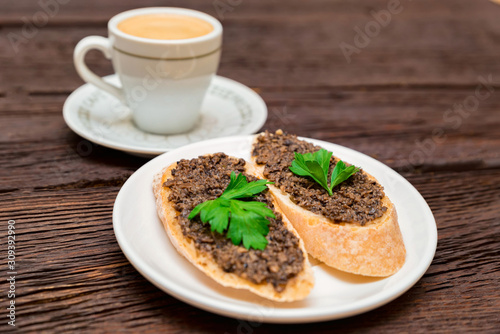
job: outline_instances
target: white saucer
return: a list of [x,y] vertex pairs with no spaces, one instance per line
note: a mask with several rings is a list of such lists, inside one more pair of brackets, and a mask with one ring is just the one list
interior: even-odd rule
[[[267,120],[267,108],[265,103],[259,95],[245,85],[224,77],[216,76],[213,80],[203,104],[199,123],[188,133],[176,135],[156,135],[147,133],[137,128],[132,122],[130,110],[113,97],[90,84],[85,84],[74,91],[66,100],[63,109],[64,120],[75,133],[93,142],[103,146],[139,155],[154,156],[188,144],[212,138],[256,133]],[[115,74],[104,78],[108,81],[119,85],[119,79]]]
[[126,257],[141,274],[159,288],[185,302],[205,310],[219,314],[259,322],[288,323],[301,323],[336,319],[363,313],[385,304],[396,298],[412,287],[426,271],[434,256],[437,243],[437,228],[432,212],[424,199],[412,185],[395,171],[371,157],[345,147],[326,142],[303,138],[327,149],[340,158],[363,168],[367,172],[377,178],[396,207],[399,223],[407,253],[405,265],[395,274],[386,278],[371,278],[346,273],[330,268],[318,261],[312,261],[316,284],[308,297],[301,301],[286,303],[273,302],[257,296],[247,291],[223,287],[194,267],[191,263],[178,253],[170,241],[157,214],[152,187],[153,176],[164,167],[183,158],[189,159],[208,153],[222,152],[249,160],[253,135],[213,139],[193,144],[166,153],[152,160],[140,168],[125,182],[116,199],[113,211],[113,225],[116,238]]

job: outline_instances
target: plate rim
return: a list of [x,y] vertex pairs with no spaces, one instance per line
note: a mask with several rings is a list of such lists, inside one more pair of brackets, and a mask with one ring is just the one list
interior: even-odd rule
[[[109,148],[133,154],[157,156],[188,145],[199,143],[200,141],[177,147],[165,148],[146,148],[130,144],[125,144],[105,138],[98,138],[79,126],[73,121],[72,116],[74,112],[70,106],[79,95],[83,94],[82,91],[86,90],[93,86],[91,83],[85,83],[72,91],[63,104],[63,118],[67,126],[78,135],[96,144]],[[259,94],[249,87],[235,80],[219,75],[215,75],[212,83],[218,80],[227,84],[235,86],[247,92],[258,106],[256,109],[263,110],[255,118],[254,125],[242,134],[248,135],[256,133],[266,122],[268,115],[268,109],[266,103]],[[112,80],[118,76],[117,73],[102,77],[107,80]],[[201,140],[202,141],[216,139],[225,137],[217,137]],[[107,94],[106,92],[99,90],[96,86],[95,89]]]
[[[424,206],[425,210],[426,221],[430,228],[429,242],[424,254],[425,261],[420,261],[412,274],[395,283],[396,289],[385,290],[368,297],[353,302],[341,312],[332,313],[327,307],[323,312],[301,308],[274,309],[272,313],[278,313],[270,316],[259,316],[259,322],[288,324],[297,323],[309,323],[339,319],[363,313],[372,310],[390,302],[397,298],[414,286],[423,276],[431,264],[437,248],[437,224],[428,203],[413,185],[401,175],[385,164],[363,153],[344,146],[320,140],[304,137],[299,138],[321,146],[325,144],[329,146],[336,147],[362,157],[384,169],[388,169],[401,182],[417,197]],[[161,290],[182,301],[199,308],[213,313],[238,319],[248,320],[248,306],[242,305],[227,305],[226,301],[213,300],[203,296],[200,302],[200,296],[193,293],[186,287],[175,282],[170,281],[171,286],[167,287],[161,283],[163,276],[145,263],[140,261],[139,255],[134,252],[120,229],[118,221],[119,215],[117,208],[127,189],[127,184],[131,184],[144,173],[151,166],[155,165],[159,160],[166,159],[167,155],[174,154],[178,151],[191,149],[191,146],[206,145],[211,145],[227,141],[249,141],[257,135],[244,135],[215,138],[190,144],[165,153],[149,161],[132,174],[119,191],[113,207],[113,229],[118,243],[122,251],[131,264],[147,279]],[[266,308],[260,304],[260,308]]]

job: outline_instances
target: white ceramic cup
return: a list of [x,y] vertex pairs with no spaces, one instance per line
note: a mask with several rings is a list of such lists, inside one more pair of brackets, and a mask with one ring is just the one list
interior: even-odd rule
[[[108,23],[108,38],[100,36],[88,36],[78,43],[74,51],[74,63],[77,71],[83,80],[94,85],[119,99],[132,110],[132,117],[137,127],[147,132],[162,134],[172,134],[185,132],[193,128],[199,117],[203,99],[218,68],[222,39],[222,25],[218,20],[207,14],[190,9],[163,7],[152,7],[126,11],[112,17]],[[126,34],[117,28],[118,23],[130,17],[146,14],[175,14],[192,16],[203,20],[213,25],[213,31],[200,37],[178,40],[162,40],[143,38]],[[121,87],[110,84],[89,70],[84,60],[86,53],[92,49],[100,50],[112,62],[113,67],[121,82]]]

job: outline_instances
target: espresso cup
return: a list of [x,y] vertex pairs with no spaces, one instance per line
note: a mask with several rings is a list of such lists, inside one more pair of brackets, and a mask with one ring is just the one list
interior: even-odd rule
[[[100,36],[88,36],[78,43],[74,51],[74,63],[77,71],[83,80],[101,89],[117,98],[132,111],[132,118],[137,127],[147,132],[159,134],[173,134],[185,132],[193,128],[199,118],[201,105],[219,64],[222,39],[222,26],[218,20],[207,14],[190,9],[163,7],[153,7],[126,11],[111,18],[108,23],[108,38]],[[121,86],[113,85],[89,70],[84,59],[87,52],[92,49],[100,50],[107,59],[111,59],[114,70],[119,78]]]

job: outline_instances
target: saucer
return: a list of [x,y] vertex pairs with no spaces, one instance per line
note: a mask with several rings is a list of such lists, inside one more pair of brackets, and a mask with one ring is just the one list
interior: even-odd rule
[[[102,91],[90,84],[85,84],[74,91],[66,100],[63,109],[63,116],[66,123],[75,133],[88,140],[103,146],[142,156],[155,156],[182,146],[207,139],[237,135],[252,134],[258,131],[267,120],[267,106],[260,96],[247,86],[230,79],[219,76],[215,76],[202,105],[200,118],[196,126],[190,131],[182,134],[170,135],[158,135],[145,132],[137,128],[134,124],[131,117],[131,111],[116,98]],[[105,77],[106,81],[119,85],[119,79],[115,74]]]

